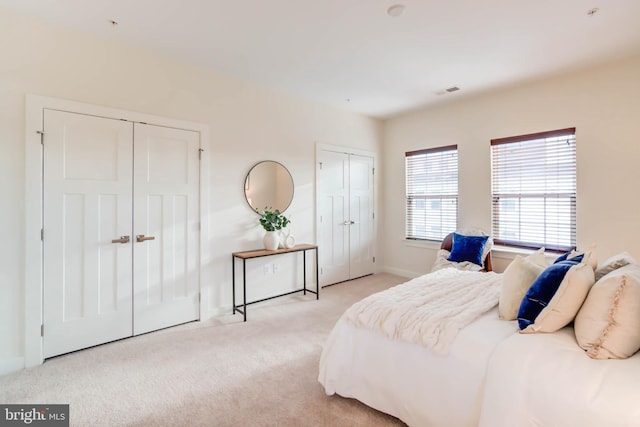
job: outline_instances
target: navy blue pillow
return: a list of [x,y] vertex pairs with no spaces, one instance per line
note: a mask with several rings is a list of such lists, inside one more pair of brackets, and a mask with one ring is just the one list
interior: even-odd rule
[[563,261],[570,260],[568,261],[573,261],[578,260],[578,262],[581,262],[585,254],[581,254],[569,259],[568,258],[573,252],[574,251],[570,251],[568,252],[563,254],[558,257],[554,262],[554,264]]
[[483,266],[483,260],[482,256],[484,247],[489,237],[490,236],[467,236],[455,233],[453,233],[453,237],[452,250],[447,260],[454,262],[461,262],[468,261],[478,265]]
[[567,260],[557,261],[543,271],[533,283],[525,295],[522,301],[519,309],[517,318],[519,326],[521,330],[534,323],[536,318],[540,313],[548,304],[556,293],[566,274],[571,267],[580,264],[583,258],[583,254]]

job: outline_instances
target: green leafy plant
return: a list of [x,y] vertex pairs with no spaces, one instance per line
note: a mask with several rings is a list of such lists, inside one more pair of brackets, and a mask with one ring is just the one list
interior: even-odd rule
[[275,231],[280,230],[286,227],[291,221],[287,218],[278,210],[272,210],[266,206],[263,212],[258,212],[260,215],[259,221],[262,227],[267,231]]

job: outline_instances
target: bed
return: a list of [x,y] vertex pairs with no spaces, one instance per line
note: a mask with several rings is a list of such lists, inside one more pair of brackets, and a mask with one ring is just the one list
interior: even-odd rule
[[[551,427],[560,426],[640,426],[640,322],[640,265],[623,252],[598,265],[592,252],[579,254],[575,251],[562,255],[544,269],[525,290],[516,320],[499,320],[497,304],[508,293],[507,276],[545,253],[542,248],[527,257],[527,263],[517,257],[500,276],[499,293],[495,293],[497,274],[491,271],[490,262],[483,265],[485,271],[463,271],[452,268],[438,270],[364,299],[347,310],[329,335],[321,356],[318,379],[327,394],[354,398],[376,409],[394,416],[411,426]],[[522,324],[528,301],[551,276],[547,273],[567,268],[542,310],[528,324]],[[423,327],[421,322],[432,321],[424,316],[433,311],[438,320],[441,311],[452,313],[452,319],[459,319],[445,299],[452,295],[465,313],[472,308],[463,325],[456,320],[440,324],[438,329],[448,341],[443,345],[434,335],[431,326]],[[447,290],[445,297],[430,288]],[[563,323],[547,329],[563,317]],[[436,306],[429,306],[430,302],[426,298],[435,300]],[[482,307],[476,307],[476,301],[483,301]],[[525,278],[521,271],[514,276]],[[409,299],[415,293],[419,300]]]
[[[411,426],[477,426],[480,417],[486,368],[491,355],[498,344],[517,330],[516,322],[505,322],[498,319],[497,308],[490,308],[457,332],[455,338],[446,349],[429,348],[419,343],[399,340],[371,328],[366,328],[350,320],[347,311],[337,323],[330,335],[322,352],[319,370],[319,380],[328,395],[337,394],[344,397],[354,398],[376,409],[394,416]],[[496,273],[491,271],[490,251],[485,259],[483,272],[460,271],[453,269],[431,273],[422,277],[438,275],[445,279],[452,278],[455,271],[473,280],[495,280]],[[451,238],[446,238],[440,249],[451,250]],[[397,287],[413,283],[420,284],[421,277]],[[494,301],[490,306],[496,306],[499,294],[493,294]]]

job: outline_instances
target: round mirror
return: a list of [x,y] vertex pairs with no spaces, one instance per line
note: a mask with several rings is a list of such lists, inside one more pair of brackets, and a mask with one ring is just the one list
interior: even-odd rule
[[254,211],[261,212],[268,208],[284,212],[289,206],[292,200],[294,191],[293,179],[288,169],[278,162],[272,161],[262,161],[253,166],[247,175],[244,186],[245,197],[248,203]]

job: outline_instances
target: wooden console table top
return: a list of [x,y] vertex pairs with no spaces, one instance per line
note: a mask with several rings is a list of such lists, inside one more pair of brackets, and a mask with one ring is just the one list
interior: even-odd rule
[[247,259],[273,255],[292,252],[304,251],[312,249],[317,249],[317,245],[305,244],[300,244],[291,248],[287,248],[279,249],[272,251],[263,249],[238,252],[233,253],[232,256],[238,258],[243,259]]
[[[264,249],[238,252],[232,253],[232,295],[233,315],[237,312],[242,313],[245,323],[247,319],[247,306],[253,304],[279,297],[301,292],[305,295],[308,292],[316,294],[316,300],[319,299],[319,291],[320,287],[319,282],[318,249],[318,245],[304,244],[300,244],[290,248],[278,249],[273,251]],[[250,259],[294,252],[302,252],[303,286],[302,288],[254,301],[247,302],[246,285],[246,259]],[[315,250],[315,264],[316,290],[307,289],[306,258],[306,252],[309,250]],[[237,259],[242,260],[242,304],[236,306],[236,270],[235,265]]]

